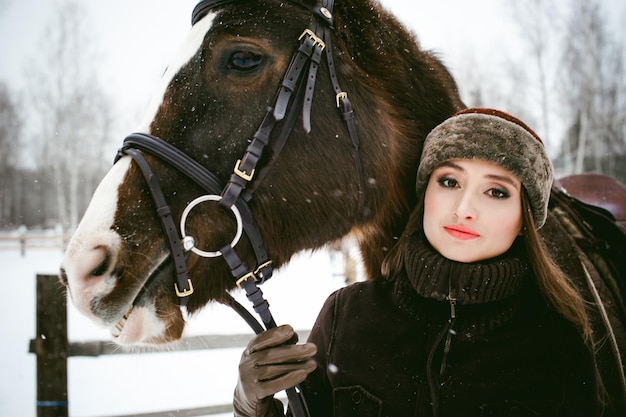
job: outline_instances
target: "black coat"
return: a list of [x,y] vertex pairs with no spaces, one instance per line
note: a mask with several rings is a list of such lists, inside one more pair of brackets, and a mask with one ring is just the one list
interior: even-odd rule
[[[600,414],[593,356],[573,326],[546,305],[527,269],[515,269],[515,282],[507,278],[495,284],[493,275],[449,268],[445,262],[426,274],[416,274],[423,268],[424,258],[416,255],[408,264],[408,273],[392,282],[369,281],[352,285],[332,294],[321,311],[309,339],[318,346],[318,368],[302,385],[312,417],[427,416],[449,417],[508,416],[592,417]],[[480,284],[468,278],[448,292],[455,276],[469,275],[479,276]],[[460,299],[454,307],[444,297],[447,292]],[[508,276],[510,271],[498,264],[492,271]],[[425,278],[416,281],[415,275]]]

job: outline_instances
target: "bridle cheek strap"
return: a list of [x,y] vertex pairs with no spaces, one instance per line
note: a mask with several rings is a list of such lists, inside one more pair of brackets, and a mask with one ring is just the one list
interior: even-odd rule
[[151,194],[165,234],[167,238],[175,267],[176,273],[175,291],[181,306],[186,306],[188,298],[194,291],[193,286],[188,273],[183,246],[181,241],[173,218],[171,209],[167,203],[157,178],[154,175],[148,163],[140,151],[136,149],[126,149],[125,153],[130,156],[137,164],[145,179]]

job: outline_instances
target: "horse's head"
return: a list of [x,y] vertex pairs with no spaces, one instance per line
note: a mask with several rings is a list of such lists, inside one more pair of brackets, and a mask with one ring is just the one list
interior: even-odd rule
[[[184,325],[178,299],[184,298],[191,313],[235,287],[233,272],[237,260],[254,270],[259,266],[259,241],[245,232],[236,240],[239,228],[249,226],[248,208],[272,267],[280,267],[298,250],[317,248],[353,232],[360,243],[368,273],[375,277],[384,254],[402,228],[413,198],[413,184],[421,143],[426,133],[460,106],[453,79],[434,57],[418,48],[412,35],[375,3],[362,0],[339,0],[331,13],[311,0],[224,1],[210,0],[200,2],[189,36],[168,69],[140,131],[161,138],[166,145],[148,136],[148,144],[128,141],[111,171],[105,176],[67,249],[61,275],[78,310],[110,329],[116,341],[122,344],[157,344],[179,339]],[[184,293],[177,298],[173,283],[182,270],[193,285],[193,294]],[[216,186],[213,190],[184,171],[197,164]],[[193,236],[194,251],[175,254],[183,234]],[[171,162],[171,152],[183,153],[195,161]],[[235,260],[219,256],[225,247],[236,254]],[[176,148],[165,156],[154,150],[171,147]],[[224,199],[233,199],[228,205],[218,199],[227,183]],[[244,212],[243,221],[236,219],[240,207]],[[350,103],[356,115],[352,126]],[[215,197],[195,200],[207,194]]]

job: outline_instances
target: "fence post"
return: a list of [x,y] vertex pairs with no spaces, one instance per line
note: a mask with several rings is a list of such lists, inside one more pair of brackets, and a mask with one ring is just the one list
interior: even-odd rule
[[20,237],[19,236],[20,247],[20,251],[21,257],[25,257],[26,246],[27,236],[26,238],[27,228],[23,225],[21,225],[18,229]]
[[67,334],[67,318],[66,301],[57,277],[49,275],[37,275],[37,310],[36,323],[37,333],[36,338],[30,341],[30,352],[37,355],[37,417],[68,417],[67,370],[67,362],[69,346]]

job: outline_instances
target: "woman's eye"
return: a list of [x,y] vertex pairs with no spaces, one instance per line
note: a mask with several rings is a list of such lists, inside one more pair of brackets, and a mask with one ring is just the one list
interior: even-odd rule
[[510,197],[510,194],[506,191],[501,189],[495,188],[493,188],[488,191],[488,195],[497,199],[506,199]]
[[437,180],[437,181],[442,188],[454,188],[458,186],[458,182],[454,179],[449,177],[442,177]]
[[229,58],[226,68],[230,70],[247,71],[253,70],[259,66],[262,60],[262,55],[247,51],[237,51],[232,54]]

